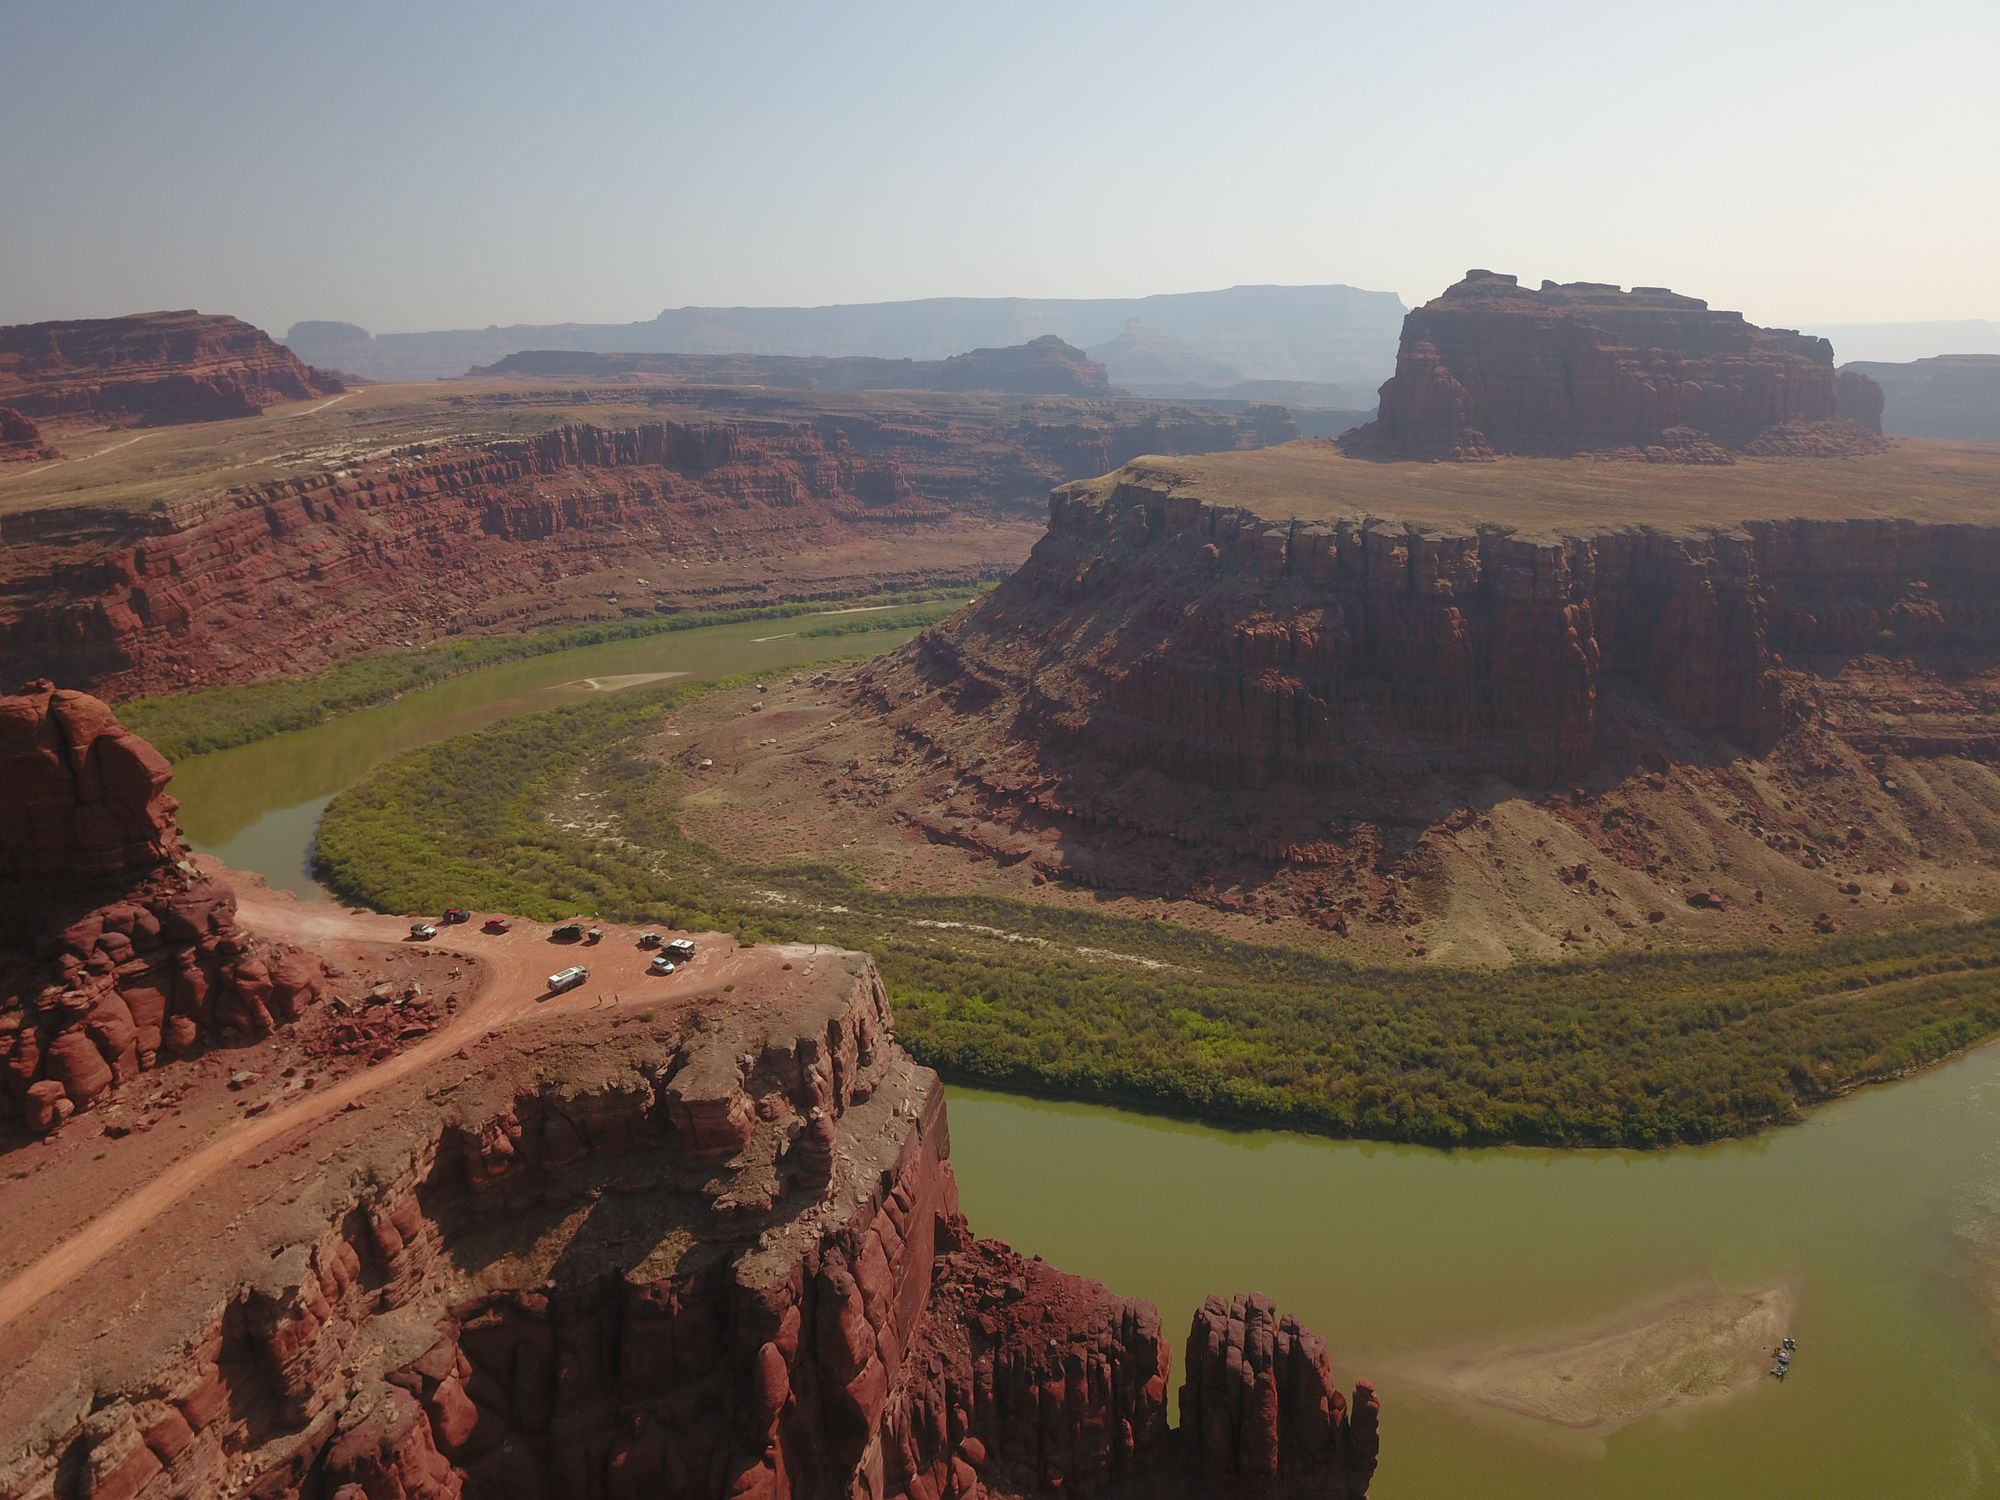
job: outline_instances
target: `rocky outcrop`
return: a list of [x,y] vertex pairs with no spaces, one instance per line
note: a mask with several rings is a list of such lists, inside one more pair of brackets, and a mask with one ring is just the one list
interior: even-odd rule
[[[1529,541],[1493,529],[1434,535],[1362,520],[1323,523],[1275,520],[1126,482],[1101,497],[1083,485],[1056,492],[1048,534],[1022,569],[975,608],[928,632],[901,657],[929,680],[952,684],[970,712],[1019,715],[1018,735],[1119,766],[1146,766],[1217,788],[1256,788],[1281,780],[1329,790],[1438,773],[1498,774],[1535,786],[1580,773],[1595,752],[1600,686],[1616,677],[1646,692],[1675,723],[1765,745],[1785,722],[1777,642],[1824,631],[1819,614],[1846,597],[1846,579],[1821,573],[1803,558],[1827,534],[1807,523],[1771,531],[1769,542],[1718,535],[1676,536],[1637,528],[1563,540]],[[1872,557],[1864,538],[1833,528],[1856,561]],[[1956,606],[1977,615],[1976,586]]]
[[140,314],[117,318],[38,323],[0,328],[0,402],[31,416],[126,421],[156,425],[255,415],[267,405],[336,394],[343,388],[337,377],[312,369],[257,328],[230,317],[183,311]]
[[1110,392],[1105,368],[1052,334],[1008,348],[980,349],[938,360],[726,354],[616,354],[569,351],[523,351],[470,373],[476,375],[584,378],[651,377],[706,384],[854,391],[984,391],[1028,395],[1098,395]]
[[299,1016],[317,997],[324,977],[321,965],[294,950],[257,943],[236,924],[234,891],[185,865],[165,758],[123,728],[102,701],[39,681],[0,701],[0,1121],[16,1119],[43,1133],[140,1071],[223,1038],[254,1039]]
[[[1269,1341],[1260,1320],[1241,1339],[1256,1396],[1271,1384],[1281,1401],[1244,1418],[1241,1455],[1165,1425],[1169,1356],[1154,1309],[971,1236],[958,1212],[942,1087],[894,1044],[881,980],[862,956],[796,946],[739,967],[734,996],[687,994],[654,1025],[586,1011],[523,1025],[356,1113],[312,1122],[316,1168],[301,1178],[282,1156],[198,1188],[174,1221],[195,1224],[231,1204],[231,1234],[185,1266],[112,1260],[73,1280],[9,1329],[14,1375],[0,1396],[0,1497],[155,1500],[175,1495],[633,1497],[908,1500],[993,1496],[1223,1496],[1261,1492],[1256,1441],[1275,1442],[1282,1480],[1336,1500],[1363,1497],[1373,1465],[1374,1402],[1362,1385],[1351,1417],[1340,1409],[1322,1343],[1287,1321]],[[1204,1411],[1229,1412],[1228,1356],[1201,1364]],[[99,1310],[107,1337],[76,1342],[59,1330]]]
[[[1368,520],[1283,520],[1179,491],[1143,464],[1110,479],[1057,491],[1048,532],[1019,572],[976,604],[856,674],[855,702],[940,778],[942,803],[908,815],[934,841],[959,842],[1076,882],[1157,890],[1197,887],[1233,910],[1237,889],[1283,884],[1270,870],[1316,872],[1283,887],[1330,926],[1346,921],[1339,877],[1441,879],[1425,830],[1448,831],[1507,784],[1529,790],[1648,775],[1669,738],[1712,764],[1765,755],[1803,733],[1835,735],[1786,761],[1827,775],[1836,755],[2000,756],[1982,671],[2000,641],[2000,526],[1859,520],[1744,521],[1732,530],[1597,526],[1566,537]],[[1608,834],[1601,848],[1659,878],[1661,860]],[[1733,813],[1779,850],[1814,846],[1814,836],[1771,832],[1754,813]],[[1173,851],[1205,849],[1208,866]]]
[[1629,449],[1656,461],[1728,462],[1731,451],[1837,456],[1878,450],[1882,398],[1864,377],[1842,377],[1826,340],[1749,324],[1739,313],[1712,311],[1704,301],[1655,288],[1581,282],[1524,288],[1511,276],[1477,270],[1405,318],[1395,375],[1381,387],[1378,418],[1343,439],[1350,451],[1376,457],[1475,459],[1501,454],[1545,455]]
[[1354,1389],[1352,1407],[1334,1381],[1326,1342],[1290,1317],[1279,1318],[1270,1300],[1254,1294],[1232,1300],[1211,1296],[1196,1314],[1187,1347],[1180,1398],[1180,1429],[1197,1455],[1202,1474],[1214,1492],[1247,1495],[1366,1493],[1379,1456],[1379,1407],[1372,1385],[1364,1380]]
[[0,463],[19,461],[49,461],[59,457],[57,450],[43,440],[40,431],[30,419],[14,408],[0,405]]
[[1982,442],[2000,442],[2000,355],[1946,355],[1903,363],[1855,362],[1842,367],[1842,378],[1869,382],[1882,393],[1882,429],[1894,434]]
[[177,804],[164,792],[172,773],[168,762],[143,740],[124,730],[106,704],[82,692],[58,690],[43,678],[26,685],[18,695],[0,698],[0,881],[87,880],[147,873],[182,856],[174,818]]
[[[618,568],[652,581],[672,608],[773,602],[760,583],[771,562],[873,537],[957,538],[956,514],[1016,517],[1060,476],[1099,472],[1143,452],[1183,453],[1283,441],[1297,431],[1275,408],[1226,414],[1135,403],[1041,402],[950,411],[815,413],[794,399],[746,392],[740,419],[651,422],[629,427],[565,426],[528,438],[405,446],[358,461],[137,512],[82,505],[0,518],[0,670],[47,673],[125,695],[304,671],[367,650],[407,646],[478,625],[514,628],[567,580]],[[727,561],[745,578],[738,596],[664,595],[683,567]],[[884,589],[937,583],[913,565],[912,574],[863,580]],[[652,614],[654,599],[626,597],[611,612]]]

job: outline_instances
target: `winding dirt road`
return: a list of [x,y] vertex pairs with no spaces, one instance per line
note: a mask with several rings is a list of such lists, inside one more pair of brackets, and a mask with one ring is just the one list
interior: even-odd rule
[[[619,1003],[669,1004],[696,984],[705,990],[741,975],[747,963],[731,938],[720,934],[697,935],[698,955],[685,976],[655,977],[644,974],[645,954],[635,946],[640,929],[605,926],[603,943],[581,950],[550,946],[544,924],[518,923],[508,934],[484,934],[470,924],[445,930],[425,947],[466,961],[472,985],[453,1015],[430,1036],[384,1061],[307,1093],[289,1105],[237,1121],[222,1134],[131,1190],[0,1286],[0,1329],[108,1255],[202,1184],[256,1149],[306,1127],[487,1035],[522,1020]],[[362,968],[370,957],[407,947],[408,921],[398,917],[351,913],[329,904],[310,904],[259,887],[239,886],[239,918],[250,931]],[[593,967],[593,983],[565,994],[549,995],[545,979],[551,970],[580,959]]]

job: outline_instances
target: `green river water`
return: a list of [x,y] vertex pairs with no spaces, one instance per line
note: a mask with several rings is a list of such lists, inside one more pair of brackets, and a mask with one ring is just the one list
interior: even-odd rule
[[[951,1091],[952,1152],[966,1213],[977,1231],[1156,1303],[1176,1343],[1205,1293],[1259,1289],[1328,1337],[1344,1385],[1365,1374],[1382,1386],[1384,1453],[1376,1500],[1476,1497],[1966,1497],[2000,1495],[2000,1369],[1987,1354],[1965,1276],[1961,1231],[2000,1218],[2000,1046],[1988,1047],[1909,1081],[1864,1092],[1817,1111],[1805,1124],[1737,1144],[1662,1152],[1440,1151],[1219,1128],[962,1088]],[[800,640],[798,620],[749,622],[591,648],[489,668],[321,727],[182,762],[173,784],[194,846],[309,897],[312,830],[329,799],[391,754],[477,725],[664,673],[778,672],[810,658],[887,650],[911,631]],[[1796,1287],[1796,1373],[1724,1404],[1656,1416],[1607,1434],[1567,1429],[1448,1399],[1426,1380],[1444,1361],[1485,1348],[1546,1342],[1706,1283],[1750,1291],[1783,1280]]]

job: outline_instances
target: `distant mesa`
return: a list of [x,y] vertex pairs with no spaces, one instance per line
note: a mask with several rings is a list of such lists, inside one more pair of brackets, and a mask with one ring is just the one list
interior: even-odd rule
[[1880,388],[1884,396],[1883,429],[1891,434],[2000,443],[2000,354],[1941,355],[1906,363],[1854,362],[1842,367],[1842,379],[1868,380]]
[[548,378],[653,378],[708,385],[751,385],[810,390],[988,391],[1028,395],[1102,395],[1111,392],[1106,368],[1052,334],[1011,347],[978,349],[935,361],[850,356],[794,356],[749,354],[599,353],[580,351],[522,351],[469,373],[480,376],[521,375]]
[[1117,337],[1087,349],[1089,356],[1101,362],[1121,386],[1137,390],[1171,387],[1215,388],[1235,384],[1245,379],[1238,369],[1165,334],[1144,321],[1134,317]]
[[1627,450],[1653,461],[1731,463],[1736,454],[1839,457],[1881,450],[1882,392],[1863,374],[1837,372],[1827,340],[1749,324],[1739,313],[1714,311],[1704,301],[1659,288],[1580,282],[1523,288],[1514,277],[1477,269],[1405,319],[1395,375],[1381,387],[1378,418],[1343,439],[1349,453],[1376,458],[1481,459],[1501,454],[1549,456]]
[[12,407],[0,406],[0,463],[18,461],[51,460],[59,457],[57,450],[45,442],[36,424],[22,413]]
[[[1298,381],[1359,386],[1371,393],[1391,366],[1404,305],[1395,294],[1331,285],[1239,286],[1218,290],[1119,298],[946,297],[808,307],[678,307],[643,321],[614,324],[560,323],[372,335],[349,322],[311,321],[294,324],[285,342],[310,363],[380,380],[404,381],[451,377],[526,350],[572,350],[597,353],[736,354],[938,360],[967,349],[1005,347],[1051,333],[1085,350],[1117,339],[1134,319],[1187,352],[1240,373],[1238,379]],[[1138,388],[1111,365],[1113,384]],[[1146,394],[1188,395],[1177,389]]]
[[309,367],[259,329],[232,317],[177,310],[103,319],[48,322],[0,328],[0,403],[34,419],[108,420],[156,426],[255,415],[268,405],[338,394],[344,388],[337,376]]

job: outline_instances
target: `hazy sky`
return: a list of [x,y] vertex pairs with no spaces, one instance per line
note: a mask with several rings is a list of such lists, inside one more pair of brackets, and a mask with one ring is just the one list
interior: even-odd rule
[[1767,322],[2000,317],[2000,0],[1783,3],[1222,3],[787,4],[361,3],[0,1],[0,323],[183,306],[235,313],[279,332],[297,317],[343,318],[382,331],[533,321],[625,321],[689,303],[828,303],[946,294],[1126,295],[1261,282],[1345,282],[1421,301],[1475,264],[1521,275],[1670,285]]

